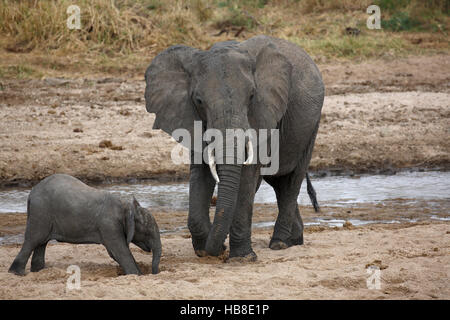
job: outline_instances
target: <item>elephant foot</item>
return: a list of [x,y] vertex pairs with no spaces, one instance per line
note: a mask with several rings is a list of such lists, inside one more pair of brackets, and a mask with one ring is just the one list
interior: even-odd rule
[[33,272],[39,272],[41,270],[45,268],[45,263],[33,263],[32,261],[30,271]]
[[292,246],[297,245],[303,245],[303,235],[300,236],[300,237],[293,239],[294,238],[290,238],[285,241],[279,240],[281,239],[276,239],[272,238],[269,245],[269,248],[273,250],[279,250],[286,249]]
[[[199,257],[205,257],[210,255],[205,251],[206,244],[206,239],[196,239],[192,238],[192,242],[195,254]],[[219,256],[223,254],[226,250],[227,248],[225,244],[223,244],[222,247],[222,251],[219,255]]]
[[194,250],[196,255],[199,257],[205,257],[209,255],[207,253],[206,250]]
[[245,255],[238,255],[240,256],[233,255],[232,256],[230,252],[230,255],[226,261],[228,263],[235,262],[242,263],[246,263],[253,262],[257,261],[257,257],[256,253],[252,250],[251,252]]
[[289,246],[299,245],[303,245],[304,241],[303,243],[303,235],[302,235],[299,237],[294,239],[292,238],[288,239]]
[[19,276],[25,276],[25,268],[19,267],[21,266],[16,265],[13,263],[9,269],[8,272]]
[[270,241],[269,248],[273,250],[279,250],[286,249],[290,246],[288,244],[280,240],[275,240],[273,239]]
[[206,243],[206,239],[201,239],[192,237],[192,243],[195,253],[198,257],[203,257],[207,256],[206,250],[205,249]]
[[31,265],[30,271],[33,272],[38,272],[46,267],[44,265],[36,266]]

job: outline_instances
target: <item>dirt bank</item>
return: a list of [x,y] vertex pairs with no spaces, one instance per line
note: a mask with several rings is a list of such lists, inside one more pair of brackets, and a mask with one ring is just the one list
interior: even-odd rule
[[[188,165],[174,165],[170,159],[170,153],[175,143],[165,132],[151,130],[154,116],[145,112],[143,95],[144,81],[111,78],[97,79],[1,80],[0,96],[0,186],[14,186],[20,184],[31,184],[55,172],[64,172],[91,181],[123,180],[136,178],[185,179],[188,173]],[[379,60],[357,64],[320,65],[327,90],[321,124],[311,164],[311,170],[354,171],[360,172],[413,167],[440,167],[448,170],[450,149],[448,134],[450,111],[449,76],[445,73],[450,63],[450,56],[445,55],[414,57],[394,61]]]
[[[47,250],[47,268],[37,273],[29,273],[24,277],[13,276],[6,271],[19,249],[19,245],[0,246],[0,299],[7,299],[450,299],[448,266],[450,261],[450,223],[421,223],[423,224],[376,225],[354,228],[326,229],[319,232],[313,228],[307,229],[305,244],[280,251],[273,251],[268,248],[271,230],[257,229],[253,236],[253,247],[259,257],[256,263],[227,263],[215,258],[197,258],[193,252],[188,234],[162,235],[164,249],[159,275],[151,275],[151,254],[146,254],[133,245],[132,252],[144,272],[144,276],[120,276],[120,268],[109,257],[104,247],[97,245],[50,244]],[[68,265],[78,265],[81,270],[81,289],[69,291],[65,287],[69,276],[66,272]],[[380,289],[367,289],[368,266],[380,267]]]

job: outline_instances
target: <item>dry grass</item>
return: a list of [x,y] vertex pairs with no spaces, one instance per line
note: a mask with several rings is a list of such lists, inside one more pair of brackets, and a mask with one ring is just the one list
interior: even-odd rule
[[[416,0],[401,0],[394,3],[390,0],[375,0],[382,8],[382,18],[388,20],[404,9],[410,18],[421,26],[421,40],[417,40],[413,32],[391,32],[386,28],[382,30],[367,30],[366,25],[367,14],[365,10],[372,0],[345,0],[341,1],[321,0],[194,0],[188,1],[164,0],[77,0],[40,1],[36,0],[0,0],[0,77],[39,77],[43,75],[56,75],[88,73],[141,75],[151,59],[160,51],[173,44],[180,43],[205,49],[218,41],[233,39],[242,40],[258,34],[267,34],[291,40],[299,44],[318,61],[341,59],[363,59],[412,53],[417,54],[439,51],[448,51],[449,16],[443,0],[430,1],[428,5]],[[75,3],[81,8],[81,30],[69,30],[66,25],[68,6]],[[346,26],[361,29],[359,36],[350,36],[345,33]]]

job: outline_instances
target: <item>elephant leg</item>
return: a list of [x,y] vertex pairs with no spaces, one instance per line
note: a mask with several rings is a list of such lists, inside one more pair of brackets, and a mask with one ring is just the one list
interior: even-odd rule
[[295,170],[293,172],[287,175],[279,177],[270,177],[265,179],[274,189],[276,194],[279,213],[276,221],[272,238],[269,245],[270,248],[275,250],[280,249],[284,249],[290,246],[303,243],[303,224],[298,207],[297,200],[300,190],[301,183],[305,173],[300,173]]
[[257,257],[251,246],[251,232],[253,208],[255,194],[261,182],[262,178],[259,173],[259,167],[253,165],[251,166],[244,166],[241,173],[241,181],[238,199],[230,231],[230,258],[238,257],[243,258],[248,261],[255,261]]
[[[40,251],[41,251],[40,247],[44,244],[46,245],[49,240],[49,236],[51,228],[49,224],[44,221],[35,219],[34,221],[31,221],[32,217],[27,219],[27,227],[25,233],[25,237],[23,245],[20,251],[13,262],[8,271],[17,275],[25,275],[25,270],[28,260],[32,253],[36,248],[37,252],[36,258],[41,255]],[[31,229],[30,225],[33,225],[33,229]],[[34,230],[32,235],[31,230]],[[42,260],[44,255],[42,254]],[[32,266],[32,272],[34,269]],[[45,252],[45,245],[44,250]]]
[[298,245],[302,245],[303,243],[303,233],[304,227],[302,219],[299,211],[298,204],[296,207],[293,223],[292,225],[291,236],[288,240],[288,244],[289,246]]
[[125,237],[122,230],[122,236],[118,237],[117,234],[120,234],[120,230],[115,230],[111,232],[102,232],[103,243],[107,250],[109,255],[121,266],[125,274],[135,274],[140,275],[142,274],[127,244]]
[[192,164],[190,170],[189,199],[188,227],[192,237],[192,242],[195,253],[199,256],[206,256],[205,246],[211,227],[211,223],[209,215],[209,211],[211,203],[211,199],[215,188],[215,181],[211,174],[208,166],[203,164]]
[[108,255],[114,260],[117,262],[111,251],[107,248],[106,247]]
[[31,272],[37,272],[41,270],[45,267],[45,254],[47,243],[48,242],[45,242],[34,249],[32,258],[31,263]]
[[32,241],[24,241],[24,243],[20,251],[13,262],[8,271],[8,272],[13,273],[17,275],[25,275],[25,268],[28,260],[31,254],[35,247],[36,246],[30,242]]

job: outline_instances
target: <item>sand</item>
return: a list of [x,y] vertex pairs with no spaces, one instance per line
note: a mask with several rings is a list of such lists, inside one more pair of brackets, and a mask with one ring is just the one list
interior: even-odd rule
[[[12,236],[25,231],[26,214],[0,214],[0,235],[11,241],[0,246],[0,299],[450,299],[450,222],[430,219],[431,215],[442,218],[448,216],[450,202],[446,200],[436,201],[432,211],[425,201],[413,203],[407,200],[395,200],[376,205],[368,204],[350,208],[325,206],[320,213],[315,213],[310,206],[299,206],[306,225],[317,217],[339,219],[348,221],[341,227],[333,227],[310,225],[305,228],[305,244],[276,252],[268,248],[273,227],[253,228],[252,245],[259,258],[255,263],[227,263],[222,259],[210,257],[200,258],[194,254],[189,233],[185,228],[187,212],[151,209],[160,227],[170,232],[162,234],[163,254],[158,275],[151,275],[151,253],[146,253],[131,244],[132,252],[145,276],[124,276],[121,269],[109,256],[102,245],[74,245],[54,242],[48,245],[46,256],[46,268],[37,273],[31,273],[29,260],[25,277],[19,277],[6,272],[20,249],[20,244],[10,242],[22,241],[22,237]],[[254,223],[273,222],[278,214],[274,204],[255,205]],[[72,265],[79,266],[81,273],[81,290],[67,290],[67,282],[71,274],[67,273],[67,268]],[[367,269],[370,265],[380,268],[380,289],[367,289]],[[353,226],[348,220],[373,220],[373,225]],[[379,222],[393,220],[415,222],[385,224]]]
[[[424,223],[396,225],[373,225],[369,227],[326,229],[320,232],[308,231],[305,235],[305,244],[278,251],[274,251],[268,248],[271,230],[259,229],[253,233],[253,247],[259,258],[255,263],[225,263],[216,257],[199,258],[194,254],[188,234],[176,235],[163,235],[162,240],[164,251],[160,266],[161,273],[151,275],[151,256],[132,245],[132,251],[145,276],[123,275],[117,264],[110,259],[104,247],[97,245],[50,244],[47,250],[47,267],[37,273],[28,273],[22,278],[5,272],[19,249],[18,245],[0,246],[0,299],[7,299],[450,299],[449,269],[450,261],[450,223]],[[69,265],[78,265],[81,271],[80,289],[67,290],[67,284],[70,274],[66,273]],[[379,289],[367,287],[367,280],[370,276],[366,270],[371,266],[380,268]]]

